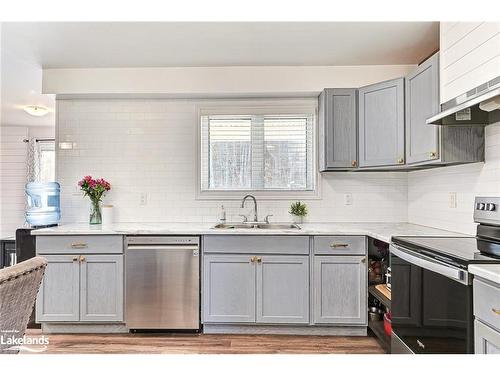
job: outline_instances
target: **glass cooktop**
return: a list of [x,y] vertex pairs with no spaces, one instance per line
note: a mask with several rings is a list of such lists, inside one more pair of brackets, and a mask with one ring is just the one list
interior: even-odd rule
[[393,237],[393,243],[427,255],[431,255],[438,259],[447,260],[464,264],[477,263],[500,263],[500,244],[495,242],[485,240],[474,237]]

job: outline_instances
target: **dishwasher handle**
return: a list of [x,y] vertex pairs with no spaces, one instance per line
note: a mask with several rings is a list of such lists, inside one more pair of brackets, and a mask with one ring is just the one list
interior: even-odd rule
[[130,243],[127,247],[127,250],[186,250],[186,251],[190,250],[192,251],[199,250],[199,246],[195,245],[130,245]]

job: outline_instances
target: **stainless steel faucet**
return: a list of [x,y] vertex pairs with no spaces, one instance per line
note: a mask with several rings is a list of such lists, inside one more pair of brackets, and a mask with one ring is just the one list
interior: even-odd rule
[[252,195],[248,194],[242,199],[241,208],[244,208],[245,202],[247,198],[249,198],[253,199],[254,205],[254,222],[258,222],[257,207],[257,203],[256,198]]

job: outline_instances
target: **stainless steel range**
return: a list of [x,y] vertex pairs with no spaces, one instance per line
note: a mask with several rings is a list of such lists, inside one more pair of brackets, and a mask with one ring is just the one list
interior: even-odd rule
[[391,244],[392,296],[392,353],[473,353],[474,347],[472,292],[471,276],[468,272],[468,265],[480,263],[500,263],[500,197],[479,197],[475,199],[474,220],[478,224],[476,237],[394,237]]

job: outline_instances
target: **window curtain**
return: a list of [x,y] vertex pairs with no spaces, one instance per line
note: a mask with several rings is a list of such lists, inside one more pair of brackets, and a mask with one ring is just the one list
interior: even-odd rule
[[27,182],[40,182],[40,151],[38,145],[37,139],[32,137],[28,141],[28,147],[27,170]]

